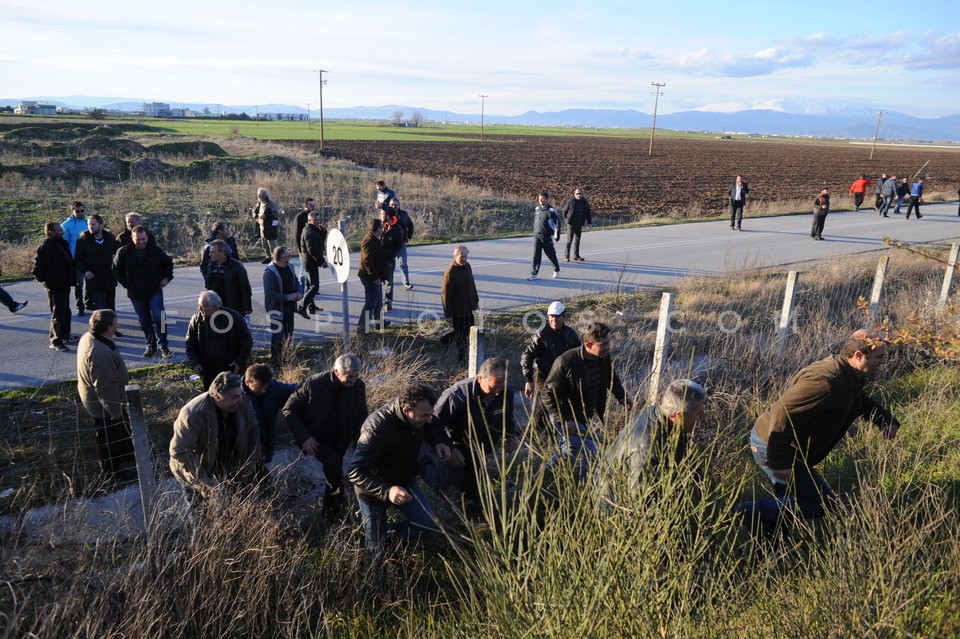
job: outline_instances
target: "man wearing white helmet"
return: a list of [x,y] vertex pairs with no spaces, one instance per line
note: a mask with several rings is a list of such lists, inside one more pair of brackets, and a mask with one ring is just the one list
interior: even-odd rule
[[533,413],[536,417],[536,425],[544,429],[549,425],[539,396],[544,381],[557,357],[566,351],[580,346],[580,340],[576,331],[565,324],[565,306],[559,301],[553,301],[547,309],[547,322],[540,330],[530,335],[521,357],[521,368],[524,378],[524,393],[527,398],[534,398]]

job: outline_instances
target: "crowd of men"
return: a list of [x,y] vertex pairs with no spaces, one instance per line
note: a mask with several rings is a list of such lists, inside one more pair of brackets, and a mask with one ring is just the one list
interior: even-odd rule
[[[271,364],[250,364],[253,342],[250,330],[251,287],[228,224],[214,223],[200,262],[205,285],[187,329],[185,363],[202,381],[204,391],[185,404],[177,417],[169,447],[171,470],[193,510],[223,491],[257,482],[276,452],[280,415],[301,452],[320,461],[326,485],[323,507],[331,514],[343,513],[356,497],[370,556],[382,555],[390,538],[401,543],[442,528],[421,486],[421,476],[440,490],[455,490],[466,517],[478,517],[490,486],[482,469],[529,444],[528,427],[555,433],[558,447],[548,458],[551,465],[567,465],[581,482],[600,469],[621,468],[635,483],[646,470],[684,461],[693,431],[706,417],[707,391],[690,379],[669,383],[658,402],[639,410],[615,439],[604,440],[609,396],[630,410],[634,405],[612,358],[612,327],[597,321],[574,327],[567,324],[567,308],[558,300],[548,305],[546,325],[531,335],[520,356],[524,396],[532,401],[531,420],[522,424],[515,411],[519,389],[507,384],[507,360],[496,357],[484,360],[476,375],[456,382],[441,392],[414,382],[388,403],[370,412],[360,358],[350,353],[337,358],[330,369],[293,386],[273,379],[293,330],[293,316],[315,313],[319,269],[325,267],[325,230],[312,198],[305,201],[298,223],[299,274],[290,266],[291,250],[275,243],[277,204],[260,188],[255,212],[268,265],[263,274],[264,302],[271,321]],[[68,350],[67,342],[77,341],[78,388],[82,403],[94,421],[100,465],[106,477],[123,482],[133,474],[133,449],[124,395],[128,369],[117,347],[116,285],[125,287],[145,338],[144,357],[170,356],[163,317],[163,289],[173,277],[172,261],[134,213],[126,215],[127,230],[117,238],[104,228],[100,215],[85,216],[82,202],[74,202],[69,220],[45,225],[46,239],[37,251],[34,275],[48,289],[51,349]],[[786,510],[807,518],[825,515],[833,495],[814,468],[859,417],[869,418],[891,439],[899,427],[897,419],[863,392],[864,383],[883,363],[887,348],[878,335],[860,330],[845,341],[837,354],[799,371],[783,395],[757,421],[749,440],[754,457],[773,485],[774,497],[740,505],[736,510],[745,525],[768,531],[781,524]],[[394,271],[399,261],[405,288],[410,289],[406,245],[413,235],[413,222],[392,190],[377,182],[379,217],[369,219],[358,270],[366,298],[357,330],[367,333],[391,308]],[[441,299],[461,361],[465,356],[466,337],[479,301],[466,246],[457,246],[442,281]],[[542,252],[560,272],[555,248],[561,219],[546,191],[539,193],[535,216],[535,248],[530,279],[536,279]],[[590,208],[580,188],[562,210],[570,230],[565,259],[581,260],[579,231],[592,221]],[[739,229],[748,186],[739,176],[731,191],[731,226]],[[70,288],[80,317],[90,311],[89,331],[80,338],[71,334]],[[390,507],[405,515],[400,523],[388,524]],[[881,215],[891,207],[892,196],[885,192]],[[923,180],[915,194],[918,219]],[[81,217],[87,229],[76,233]]]

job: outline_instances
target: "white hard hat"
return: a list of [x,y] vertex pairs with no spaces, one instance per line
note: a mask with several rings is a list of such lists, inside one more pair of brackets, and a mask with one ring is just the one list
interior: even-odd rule
[[560,315],[564,313],[566,309],[564,305],[559,301],[553,301],[549,306],[547,312],[548,315]]

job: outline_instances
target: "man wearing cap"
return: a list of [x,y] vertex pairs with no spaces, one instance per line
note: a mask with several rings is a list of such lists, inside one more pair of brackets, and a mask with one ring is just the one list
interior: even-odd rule
[[863,385],[885,362],[887,346],[876,333],[860,329],[845,340],[837,355],[817,361],[795,374],[784,392],[757,420],[750,436],[750,446],[754,459],[773,484],[775,497],[740,504],[735,510],[753,527],[771,533],[785,511],[793,510],[802,518],[818,518],[825,515],[827,506],[834,498],[828,485],[814,468],[843,438],[852,424],[860,417],[868,419],[882,430],[884,438],[893,439],[901,424],[887,409],[865,394]]
[[580,340],[575,330],[565,324],[565,306],[559,301],[554,301],[548,306],[546,322],[542,328],[531,335],[520,358],[521,369],[524,377],[524,393],[526,397],[534,399],[533,413],[536,419],[536,426],[545,429],[548,423],[540,395],[542,391],[544,381],[549,373],[554,361],[563,353],[580,345]]

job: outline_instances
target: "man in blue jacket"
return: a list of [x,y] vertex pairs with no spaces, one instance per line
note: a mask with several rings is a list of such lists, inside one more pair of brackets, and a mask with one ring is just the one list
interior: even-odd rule
[[277,418],[280,411],[291,395],[297,388],[295,384],[282,383],[274,378],[272,370],[267,364],[259,363],[249,366],[245,371],[242,385],[244,394],[249,398],[259,425],[260,438],[264,464],[271,462],[274,455],[277,430]]
[[[76,259],[76,243],[81,234],[89,229],[85,214],[85,205],[79,201],[74,201],[71,206],[70,215],[61,225],[63,232],[63,238],[68,244],[72,259]],[[77,268],[75,282],[75,299],[78,317],[84,317],[86,309],[83,299],[84,273]]]
[[919,178],[912,185],[910,193],[910,201],[906,215],[906,219],[910,219],[911,212],[916,211],[916,219],[921,219],[922,217],[920,210],[920,203],[922,199],[924,187],[923,182],[923,178]]

